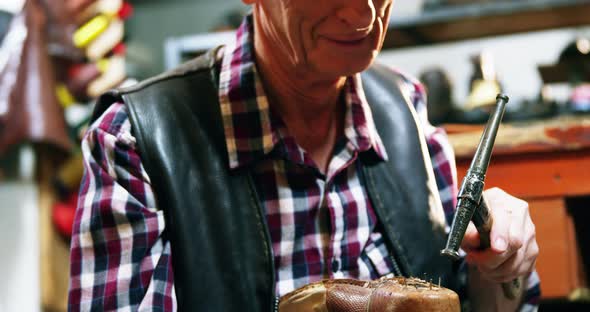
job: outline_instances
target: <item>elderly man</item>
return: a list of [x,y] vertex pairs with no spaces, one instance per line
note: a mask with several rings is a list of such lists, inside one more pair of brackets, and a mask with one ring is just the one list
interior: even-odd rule
[[[86,172],[83,182],[72,243],[70,310],[167,310],[272,311],[282,295],[317,280],[337,278],[375,279],[384,276],[415,276],[435,279],[460,293],[464,304],[470,303],[475,310],[511,311],[534,308],[539,292],[534,266],[538,251],[535,234],[526,203],[494,188],[486,193],[495,221],[491,234],[492,248],[479,251],[477,231],[469,229],[462,246],[467,255],[462,265],[453,265],[438,254],[445,243],[447,223],[452,218],[456,185],[452,155],[442,131],[427,125],[423,89],[411,79],[373,63],[385,36],[393,0],[243,0],[252,6],[252,14],[244,19],[233,44],[213,50],[171,72],[146,81],[130,89],[109,92],[100,99],[94,116],[95,120],[83,143]],[[524,276],[526,288],[517,301],[503,297],[499,283]]]

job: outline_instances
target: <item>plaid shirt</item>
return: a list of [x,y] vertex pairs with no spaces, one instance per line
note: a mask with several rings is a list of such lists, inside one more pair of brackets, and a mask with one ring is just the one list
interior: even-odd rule
[[[270,108],[254,63],[251,22],[248,17],[238,31],[235,44],[225,47],[220,76],[219,96],[229,159],[228,170],[248,167],[252,170],[256,187],[265,213],[273,250],[276,273],[276,292],[279,296],[308,283],[328,278],[372,279],[394,273],[394,265],[382,235],[380,225],[364,187],[359,153],[373,151],[383,160],[388,159],[372,120],[371,112],[365,99],[359,75],[348,77],[344,90],[345,114],[344,137],[338,141],[326,172],[322,173],[306,151],[299,147],[280,118]],[[157,208],[149,177],[141,163],[124,103],[115,103],[91,126],[82,144],[86,169],[81,188],[72,241],[69,306],[72,311],[105,310],[176,310],[170,243],[162,234],[165,228],[163,212]],[[438,186],[448,222],[452,220],[457,186],[452,152],[443,131],[429,125],[426,119],[425,94],[421,85],[408,78],[404,90],[418,112],[424,128]],[[530,300],[537,300],[539,295],[531,291]]]

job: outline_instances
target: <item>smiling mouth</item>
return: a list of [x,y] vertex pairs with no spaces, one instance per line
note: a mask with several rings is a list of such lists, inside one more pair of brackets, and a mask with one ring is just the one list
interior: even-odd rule
[[340,39],[330,38],[326,37],[325,39],[332,42],[340,45],[349,46],[353,46],[361,44],[368,36],[365,36],[361,38],[351,39]]

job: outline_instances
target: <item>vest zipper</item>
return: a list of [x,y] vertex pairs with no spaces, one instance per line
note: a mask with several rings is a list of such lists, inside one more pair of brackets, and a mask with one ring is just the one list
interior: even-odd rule
[[395,277],[399,277],[403,276],[403,275],[400,268],[398,263],[393,254],[392,255],[390,251],[390,255],[389,256],[391,261],[392,261],[394,273]]
[[275,296],[274,308],[273,309],[274,312],[278,312],[279,310],[279,302],[280,298],[277,294],[277,296]]

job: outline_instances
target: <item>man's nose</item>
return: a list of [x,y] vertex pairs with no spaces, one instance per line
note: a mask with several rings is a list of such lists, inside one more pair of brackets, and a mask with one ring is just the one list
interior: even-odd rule
[[352,28],[359,31],[364,30],[370,29],[374,22],[376,16],[376,12],[375,7],[372,0],[348,0],[345,5],[336,12],[337,17]]

